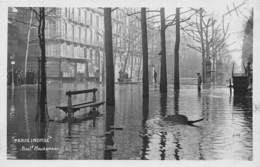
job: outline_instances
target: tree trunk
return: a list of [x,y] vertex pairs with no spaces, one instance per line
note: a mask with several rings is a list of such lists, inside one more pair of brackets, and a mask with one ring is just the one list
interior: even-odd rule
[[39,11],[39,23],[38,32],[39,42],[41,53],[41,77],[40,96],[40,115],[37,116],[40,116],[40,121],[43,122],[47,121],[48,119],[47,100],[47,95],[46,76],[46,66],[45,68],[46,60],[45,35],[45,8],[40,8]]
[[180,37],[180,8],[176,8],[176,35],[175,48],[174,65],[174,89],[177,90],[180,88],[179,75],[179,53]]
[[112,36],[112,32],[111,13],[111,8],[104,8],[104,18],[105,42],[105,47],[106,67],[106,101],[107,105],[115,105],[114,86],[114,72],[113,53],[113,49]]
[[149,97],[149,89],[148,66],[148,50],[147,35],[147,31],[146,14],[146,10],[145,8],[141,8],[141,22],[142,38],[142,43],[143,59],[143,97]]
[[142,60],[139,56],[138,67],[138,72],[137,76],[138,80],[137,78],[138,82],[140,80],[140,76],[142,64]]
[[166,60],[166,49],[165,32],[165,9],[163,8],[160,9],[161,23],[161,67],[160,84],[160,92],[162,93],[166,93],[167,91],[167,69],[166,65],[167,67]]

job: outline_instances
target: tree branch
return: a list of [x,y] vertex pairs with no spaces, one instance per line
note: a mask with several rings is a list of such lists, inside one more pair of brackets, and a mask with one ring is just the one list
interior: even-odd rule
[[154,15],[147,18],[146,17],[147,20],[152,18],[160,16],[160,14],[156,15]]
[[31,7],[29,8],[33,11],[35,15],[37,20],[39,21],[40,19],[40,14],[37,12],[38,11]]
[[185,45],[190,48],[195,50],[196,51],[200,53],[202,52],[200,47],[196,47],[189,44]]
[[116,7],[112,9],[112,12],[120,8],[118,7]]

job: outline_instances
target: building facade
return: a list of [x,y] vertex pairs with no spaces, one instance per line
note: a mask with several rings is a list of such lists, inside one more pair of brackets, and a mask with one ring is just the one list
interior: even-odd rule
[[[104,70],[104,24],[103,9],[99,8],[46,8],[46,21],[45,30],[46,52],[47,61],[46,66],[47,78],[52,79],[83,79],[100,81],[104,80],[105,75]],[[119,77],[119,71],[124,71],[133,81],[142,79],[142,55],[141,30],[140,15],[128,15],[128,14],[141,10],[136,8],[118,8],[112,11],[112,13],[113,46],[115,77],[115,81],[117,81]],[[15,22],[11,22],[13,27],[17,27],[21,37],[25,43],[22,47],[22,52],[11,53],[11,51],[7,51],[11,55],[17,55],[16,58],[18,63],[17,66],[20,70],[24,70],[26,46],[28,34],[29,34],[28,63],[28,70],[37,72],[39,66],[40,52],[38,37],[38,22],[36,14],[29,8],[16,8]],[[148,35],[149,50],[155,45],[150,43],[155,40]],[[148,27],[148,34],[154,33],[153,30]],[[32,13],[32,24],[29,26],[31,15]],[[154,50],[152,50],[149,54],[154,55]],[[35,8],[36,12],[39,9]],[[28,31],[30,26],[30,32]],[[12,18],[14,17],[12,13]]]

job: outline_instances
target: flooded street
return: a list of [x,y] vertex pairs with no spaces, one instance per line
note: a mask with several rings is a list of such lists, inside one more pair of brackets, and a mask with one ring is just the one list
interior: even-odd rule
[[[7,150],[9,159],[122,159],[177,160],[212,160],[223,159],[252,160],[252,99],[245,97],[235,97],[231,96],[228,88],[222,87],[207,89],[198,92],[196,85],[181,85],[180,92],[174,92],[172,84],[168,86],[168,95],[163,95],[159,93],[159,85],[150,85],[149,99],[142,99],[142,84],[131,84],[115,85],[115,93],[116,103],[115,108],[107,108],[103,106],[99,108],[101,115],[95,120],[88,120],[71,124],[70,136],[67,123],[58,122],[65,117],[64,113],[55,106],[67,105],[67,99],[65,92],[69,90],[79,90],[93,88],[98,88],[97,99],[101,101],[104,97],[102,85],[75,83],[52,83],[48,85],[48,111],[51,121],[46,125],[42,125],[36,121],[37,108],[37,86],[26,86],[16,87],[14,93],[9,87],[8,92],[8,109],[7,113],[8,121],[7,133],[8,137]],[[201,121],[190,125],[186,122],[166,121],[163,119],[169,115],[186,116],[189,122],[205,118]],[[73,104],[83,102],[92,97],[84,95],[72,96]],[[49,142],[33,142],[19,141],[16,139],[27,139],[30,138],[47,138]],[[89,109],[83,109],[75,113],[75,117],[79,118],[83,115],[88,113]],[[52,150],[32,150],[31,145],[35,147],[44,147]]]

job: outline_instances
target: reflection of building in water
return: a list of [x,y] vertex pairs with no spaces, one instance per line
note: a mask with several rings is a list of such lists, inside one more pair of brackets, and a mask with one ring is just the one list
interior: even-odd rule
[[[104,72],[104,53],[103,49],[104,41],[103,42],[104,26],[103,9],[95,8],[46,8],[46,23],[45,28],[46,50],[47,64],[46,62],[47,78],[73,78],[102,79]],[[127,13],[135,12],[135,9],[118,8],[112,12],[113,42],[115,62],[115,79],[119,78],[118,73],[121,68],[133,79],[137,79],[141,72],[141,36],[140,19],[135,16],[127,16]],[[30,8],[10,8],[9,13],[9,22],[8,27],[9,31],[8,39],[9,43],[8,48],[8,53],[9,57],[14,55],[17,69],[24,70],[24,67],[26,42],[31,12]],[[38,59],[40,52],[38,37],[38,22],[33,12],[32,25],[30,33],[30,42],[28,58],[28,69],[37,71]],[[148,29],[148,34],[154,30]]]

